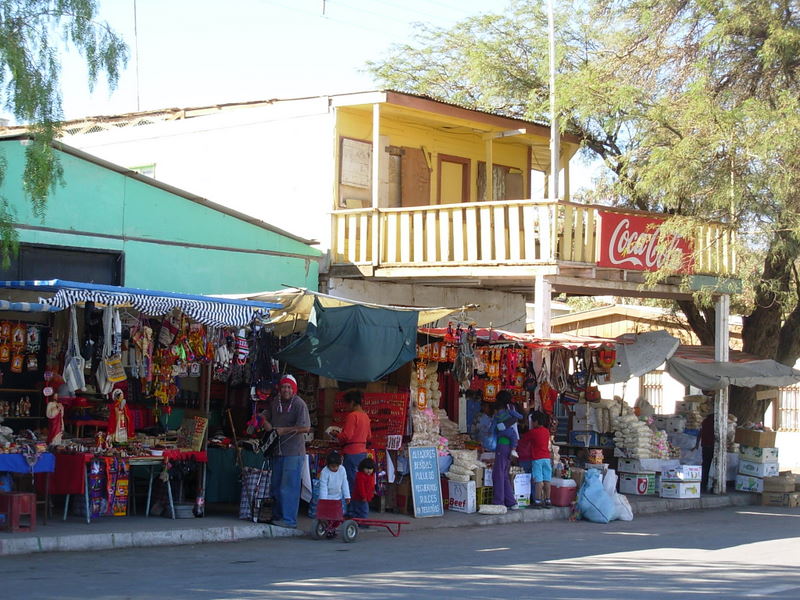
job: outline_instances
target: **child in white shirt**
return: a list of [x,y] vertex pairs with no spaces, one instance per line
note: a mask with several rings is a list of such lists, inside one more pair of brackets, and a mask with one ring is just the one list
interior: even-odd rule
[[334,451],[328,454],[327,459],[327,466],[322,469],[319,478],[319,500],[344,500],[349,505],[351,497],[345,469],[342,466],[342,458],[340,454]]

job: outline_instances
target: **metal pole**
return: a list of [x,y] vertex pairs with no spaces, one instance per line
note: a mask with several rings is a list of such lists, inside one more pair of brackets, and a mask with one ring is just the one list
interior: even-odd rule
[[555,28],[553,4],[555,0],[548,0],[547,4],[548,16],[549,60],[549,90],[551,126],[550,131],[550,171],[548,196],[551,201],[557,200],[559,192],[559,170],[560,164],[559,133],[558,119],[556,111],[556,57]]

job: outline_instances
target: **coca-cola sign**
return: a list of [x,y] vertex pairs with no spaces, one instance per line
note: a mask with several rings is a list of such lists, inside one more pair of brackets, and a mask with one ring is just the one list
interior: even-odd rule
[[681,254],[681,266],[678,271],[684,273],[691,272],[693,268],[692,249],[691,241],[679,235],[668,234],[665,245],[661,239],[661,227],[666,219],[639,216],[621,213],[600,211],[601,226],[600,231],[600,248],[598,266],[634,270],[655,271],[665,266],[670,256],[677,252]]

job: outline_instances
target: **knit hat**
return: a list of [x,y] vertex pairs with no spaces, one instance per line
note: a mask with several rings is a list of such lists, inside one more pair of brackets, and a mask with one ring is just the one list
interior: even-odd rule
[[294,394],[297,394],[298,386],[296,380],[292,375],[287,374],[282,377],[279,383],[281,386],[286,384],[290,385]]

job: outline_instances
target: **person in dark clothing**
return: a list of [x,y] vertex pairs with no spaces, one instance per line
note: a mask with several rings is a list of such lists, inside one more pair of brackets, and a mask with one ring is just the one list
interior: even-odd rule
[[701,490],[706,490],[708,485],[710,470],[713,463],[714,455],[715,437],[714,414],[712,411],[702,422],[694,449],[702,447],[702,469]]

